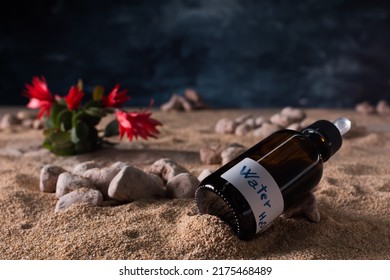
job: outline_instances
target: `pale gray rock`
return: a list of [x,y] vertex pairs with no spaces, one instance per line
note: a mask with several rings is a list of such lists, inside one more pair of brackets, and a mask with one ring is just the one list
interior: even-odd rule
[[72,205],[77,204],[85,203],[92,206],[101,206],[103,203],[103,196],[98,190],[86,188],[81,188],[75,190],[60,197],[57,203],[55,208],[55,212],[59,212],[68,208]]
[[298,108],[288,107],[286,107],[281,110],[280,114],[287,117],[289,119],[290,123],[301,122],[306,116],[305,112],[302,110]]
[[377,113],[384,116],[385,115],[390,115],[390,106],[386,100],[380,100],[377,105],[376,108]]
[[185,168],[178,164],[173,160],[168,158],[162,158],[153,163],[148,169],[147,172],[158,176],[163,179],[165,183],[178,174],[188,172]]
[[189,173],[181,173],[170,179],[167,183],[167,193],[169,197],[176,198],[194,198],[195,192],[199,184],[199,180],[196,177]]
[[33,126],[34,120],[32,119],[25,119],[21,120],[21,126],[25,128],[32,128]]
[[88,178],[103,195],[106,198],[108,198],[108,189],[111,182],[114,177],[120,172],[122,168],[128,165],[128,164],[121,162],[116,162],[109,167],[101,168],[94,168],[86,170],[82,175],[83,177]]
[[258,116],[260,117],[256,117],[255,122],[255,127],[253,128],[257,128],[260,127],[264,122],[265,124],[266,120],[263,116]]
[[234,121],[227,118],[222,118],[216,123],[215,128],[215,132],[221,134],[232,134],[235,132],[236,124]]
[[262,126],[258,128],[253,131],[253,135],[256,137],[261,137],[263,138],[268,136],[274,132],[275,132],[281,129],[278,125],[273,124],[266,122],[262,124]]
[[109,197],[116,200],[130,202],[138,199],[149,198],[161,197],[165,196],[165,192],[160,183],[162,182],[157,180],[156,176],[152,176],[132,166],[124,166],[121,170],[113,179],[109,185],[108,194]]
[[252,118],[248,118],[244,123],[248,126],[249,126],[250,129],[254,129],[256,126],[256,119],[251,117]]
[[184,93],[184,97],[189,101],[193,103],[201,103],[203,102],[201,97],[198,92],[193,89],[186,89]]
[[200,158],[203,163],[208,164],[219,164],[222,162],[220,146],[218,145],[208,145],[200,148]]
[[46,165],[42,167],[40,174],[40,181],[39,185],[40,191],[45,192],[53,193],[56,192],[56,186],[59,175],[67,171],[61,167],[55,165],[49,164]]
[[3,115],[0,121],[0,129],[7,129],[15,125],[19,125],[21,122],[16,116],[16,115],[9,113],[7,113]]
[[245,147],[240,144],[234,143],[232,143],[223,149],[221,153],[222,161],[222,165],[224,165],[232,160],[245,151]]
[[21,110],[17,112],[16,116],[20,121],[27,120],[27,119],[32,120],[36,118],[37,117],[37,113],[33,111],[29,110]]
[[275,115],[271,116],[270,121],[271,123],[279,126],[284,128],[291,124],[291,123],[290,119],[286,116],[281,114],[282,113],[277,113],[279,114],[273,114]]
[[64,172],[59,175],[58,178],[56,186],[56,197],[59,198],[68,193],[80,188],[95,189],[95,185],[88,179],[75,174],[72,174],[68,172]]
[[193,109],[197,110],[204,109],[208,107],[198,92],[193,89],[186,89],[184,93],[184,98],[190,102],[193,108]]
[[301,124],[302,123],[293,123],[291,124],[287,127],[285,128],[297,131],[301,131],[303,128]]
[[183,110],[182,103],[179,99],[180,99],[180,96],[176,94],[173,94],[169,100],[169,101],[165,103],[160,106],[160,110],[164,112],[176,111]]
[[212,171],[209,169],[203,169],[199,175],[197,176],[199,177],[197,177],[200,182],[207,177],[212,174]]
[[187,112],[192,111],[194,109],[192,103],[188,100],[182,96],[178,96],[178,101],[179,101],[181,105],[181,109]]
[[37,130],[42,129],[45,127],[45,124],[43,119],[35,119],[33,122],[32,127]]
[[355,109],[355,111],[359,113],[368,115],[369,114],[374,114],[376,112],[376,108],[367,101],[366,101],[356,104]]
[[78,175],[82,176],[86,171],[94,168],[98,168],[98,166],[96,162],[94,161],[86,161],[88,162],[83,162],[76,165],[73,170],[72,173]]
[[236,118],[235,119],[234,121],[236,124],[237,125],[244,123],[249,119],[253,118],[251,114],[243,114],[245,115],[241,115]]
[[242,136],[246,135],[252,130],[252,126],[249,125],[245,122],[240,124],[236,127],[234,134],[238,136]]

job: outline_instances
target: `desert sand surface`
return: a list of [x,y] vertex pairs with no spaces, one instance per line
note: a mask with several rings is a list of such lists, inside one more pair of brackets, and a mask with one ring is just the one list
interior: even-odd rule
[[[220,165],[206,165],[199,160],[199,148],[207,143],[224,144],[236,142],[249,147],[261,140],[250,134],[242,136],[215,134],[214,129],[215,123],[222,117],[234,118],[244,114],[268,117],[281,109],[253,109],[248,110],[207,110],[188,112],[165,112],[154,111],[153,116],[164,124],[157,139],[129,141],[124,138],[118,145],[87,154],[67,157],[56,156],[41,148],[43,137],[41,130],[13,128],[0,131],[0,259],[230,259],[390,259],[390,117],[358,114],[352,110],[307,109],[305,122],[309,124],[319,119],[333,120],[341,116],[349,118],[353,125],[353,130],[347,134],[340,150],[325,164],[323,178],[315,190],[321,221],[313,224],[303,217],[288,219],[280,217],[266,231],[250,241],[240,241],[227,225],[215,217],[198,214],[193,199],[147,199],[112,207],[96,207],[83,204],[73,206],[59,213],[54,212],[57,199],[54,194],[39,192],[39,176],[41,168],[46,164],[56,164],[70,171],[77,163],[94,160],[104,167],[120,160],[142,169],[161,158],[171,158],[197,176],[205,168],[216,170]],[[6,112],[17,108],[1,108],[0,116]]]

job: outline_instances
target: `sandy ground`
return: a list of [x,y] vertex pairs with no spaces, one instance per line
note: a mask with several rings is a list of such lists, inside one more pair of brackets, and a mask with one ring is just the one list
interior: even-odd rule
[[[118,146],[79,156],[59,157],[39,148],[43,140],[42,131],[15,129],[0,131],[0,259],[386,259],[390,259],[390,117],[356,115],[354,111],[317,109],[306,110],[308,123],[320,119],[332,120],[340,116],[345,116],[351,119],[355,128],[346,138],[340,151],[325,164],[324,175],[315,192],[321,217],[320,224],[311,223],[303,218],[288,219],[278,218],[269,229],[249,242],[240,241],[227,226],[216,217],[198,215],[193,199],[178,199],[142,200],[114,207],[93,207],[85,205],[77,205],[59,213],[53,213],[56,202],[55,194],[39,192],[39,172],[43,165],[53,163],[70,170],[79,162],[94,160],[105,166],[117,161],[124,161],[143,169],[156,160],[165,157],[172,158],[197,176],[203,168],[217,169],[219,165],[204,165],[199,158],[199,148],[206,143],[224,144],[237,142],[249,147],[260,140],[250,135],[240,137],[232,135],[218,135],[214,133],[214,124],[222,117],[233,118],[246,113],[268,117],[279,110],[236,110],[200,111],[188,113],[169,113],[155,112],[153,116],[164,123],[159,138],[146,141],[136,141],[129,143],[125,138]],[[0,115],[11,109],[2,108]]]

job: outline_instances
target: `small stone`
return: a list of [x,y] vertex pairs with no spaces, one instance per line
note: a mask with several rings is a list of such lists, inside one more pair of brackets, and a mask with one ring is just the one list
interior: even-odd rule
[[193,89],[186,89],[184,93],[184,97],[189,101],[193,103],[199,103],[203,102],[201,97],[198,93],[198,92]]
[[270,121],[271,123],[279,126],[284,128],[291,124],[291,123],[290,119],[286,116],[279,113],[277,114],[273,114],[275,115],[271,116]]
[[160,110],[164,112],[177,111],[184,109],[182,107],[181,101],[180,103],[179,98],[180,97],[176,94],[173,94],[169,100],[169,101],[165,103],[160,106]]
[[289,119],[290,123],[299,122],[301,122],[306,116],[305,112],[303,110],[296,108],[288,107],[286,107],[281,110],[280,114],[287,117]]
[[300,131],[301,131],[303,127],[302,127],[301,123],[293,123],[291,124],[287,127],[286,128],[291,130]]
[[240,124],[236,127],[234,134],[235,132],[235,135],[239,136],[243,136],[248,134],[252,129],[252,127],[245,122]]
[[78,175],[83,175],[86,171],[94,168],[98,168],[98,166],[95,161],[86,161],[88,162],[83,162],[76,165],[74,168],[72,173]]
[[256,126],[256,121],[255,119],[251,117],[252,118],[248,118],[244,123],[248,126],[251,128],[249,129],[254,129]]
[[50,164],[46,164],[41,170],[40,175],[40,184],[39,182],[40,191],[45,192],[54,193],[56,190],[56,186],[58,178],[60,174],[66,172],[63,168],[55,165]]
[[192,106],[193,109],[198,110],[204,109],[208,108],[208,106],[203,100],[199,93],[193,89],[186,89],[184,93],[184,98],[190,102]]
[[255,121],[255,128],[257,128],[261,126],[262,124],[266,122],[266,119],[262,116],[260,116],[256,118]]
[[153,163],[148,169],[147,172],[158,176],[163,179],[164,183],[168,181],[175,176],[181,173],[185,173],[188,172],[185,168],[176,163],[174,160],[167,158],[162,158]]
[[33,126],[32,124],[33,129],[40,130],[38,129],[43,129],[45,126],[43,119],[35,119],[33,122]]
[[21,123],[19,119],[13,114],[9,113],[5,113],[7,114],[4,114],[0,121],[0,129],[7,129],[15,125],[19,125]]
[[208,164],[220,164],[222,160],[220,153],[220,146],[218,145],[208,145],[200,148],[200,158],[203,163]]
[[32,120],[36,118],[37,116],[36,112],[33,112],[29,110],[28,111],[26,110],[21,110],[17,112],[16,116],[20,121],[27,120]]
[[281,128],[277,125],[273,124],[267,122],[262,125],[262,126],[258,128],[253,131],[253,135],[256,137],[266,137],[273,133],[274,132],[278,131]]
[[167,182],[167,192],[169,197],[178,198],[194,198],[195,192],[199,184],[199,180],[194,176],[189,173],[182,173],[177,175],[171,179]]
[[108,194],[110,198],[120,201],[126,201],[128,202],[144,198],[163,197],[165,193],[163,189],[155,177],[140,170],[132,166],[124,166],[121,170],[113,179],[109,185]]
[[210,169],[203,169],[199,175],[197,176],[199,177],[197,177],[200,182],[213,173],[212,172]]
[[128,165],[128,164],[121,162],[116,162],[109,167],[101,168],[94,168],[86,170],[82,175],[84,177],[89,179],[102,194],[103,194],[104,198],[108,198],[108,189],[111,182],[114,177],[120,172],[122,168]]
[[68,172],[64,172],[59,175],[58,178],[56,186],[56,197],[59,198],[68,193],[81,188],[95,189],[95,187],[93,183],[88,179],[75,174],[72,174]]
[[236,124],[237,125],[244,123],[247,120],[253,118],[251,114],[243,114],[245,115],[241,115],[236,118],[235,119],[234,121]]
[[374,114],[376,110],[374,106],[369,103],[368,101],[363,101],[365,102],[358,103],[355,107],[356,112],[363,114]]
[[33,126],[34,120],[30,119],[23,119],[21,123],[22,127],[27,128],[32,128]]
[[227,147],[223,149],[221,153],[222,161],[222,165],[224,165],[232,160],[245,151],[245,147],[239,144],[235,143],[228,145]]
[[308,220],[312,222],[317,223],[320,221],[320,215],[317,206],[316,199],[313,193],[309,192],[301,198],[298,202],[293,205],[285,212],[284,211],[283,217],[287,218],[291,218],[297,216],[303,215],[307,217]]
[[376,112],[377,110],[378,114],[383,115],[390,115],[390,106],[386,100],[380,100],[377,105],[376,108]]
[[232,134],[235,132],[236,124],[235,122],[231,120],[226,118],[222,118],[216,123],[215,128],[215,132],[221,134]]
[[178,96],[178,101],[179,101],[181,105],[181,109],[184,109],[184,111],[188,112],[193,110],[193,107],[190,101],[189,101],[185,98],[181,96]]
[[95,206],[101,206],[103,203],[103,197],[101,193],[97,190],[85,188],[81,188],[76,190],[75,190],[60,197],[57,203],[55,208],[55,212],[58,212],[66,209],[72,205],[76,204],[87,203],[88,205]]

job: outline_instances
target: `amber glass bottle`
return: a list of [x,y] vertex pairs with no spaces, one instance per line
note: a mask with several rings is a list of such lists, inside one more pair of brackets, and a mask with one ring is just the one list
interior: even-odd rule
[[342,145],[342,135],[350,129],[350,121],[345,118],[339,118],[334,123],[324,120],[317,121],[300,132],[285,129],[275,132],[234,159],[204,179],[200,184],[195,194],[195,198],[198,209],[201,214],[207,214],[216,215],[229,224],[240,239],[249,240],[264,229],[303,195],[312,190],[320,181],[323,171],[323,162],[327,161]]

